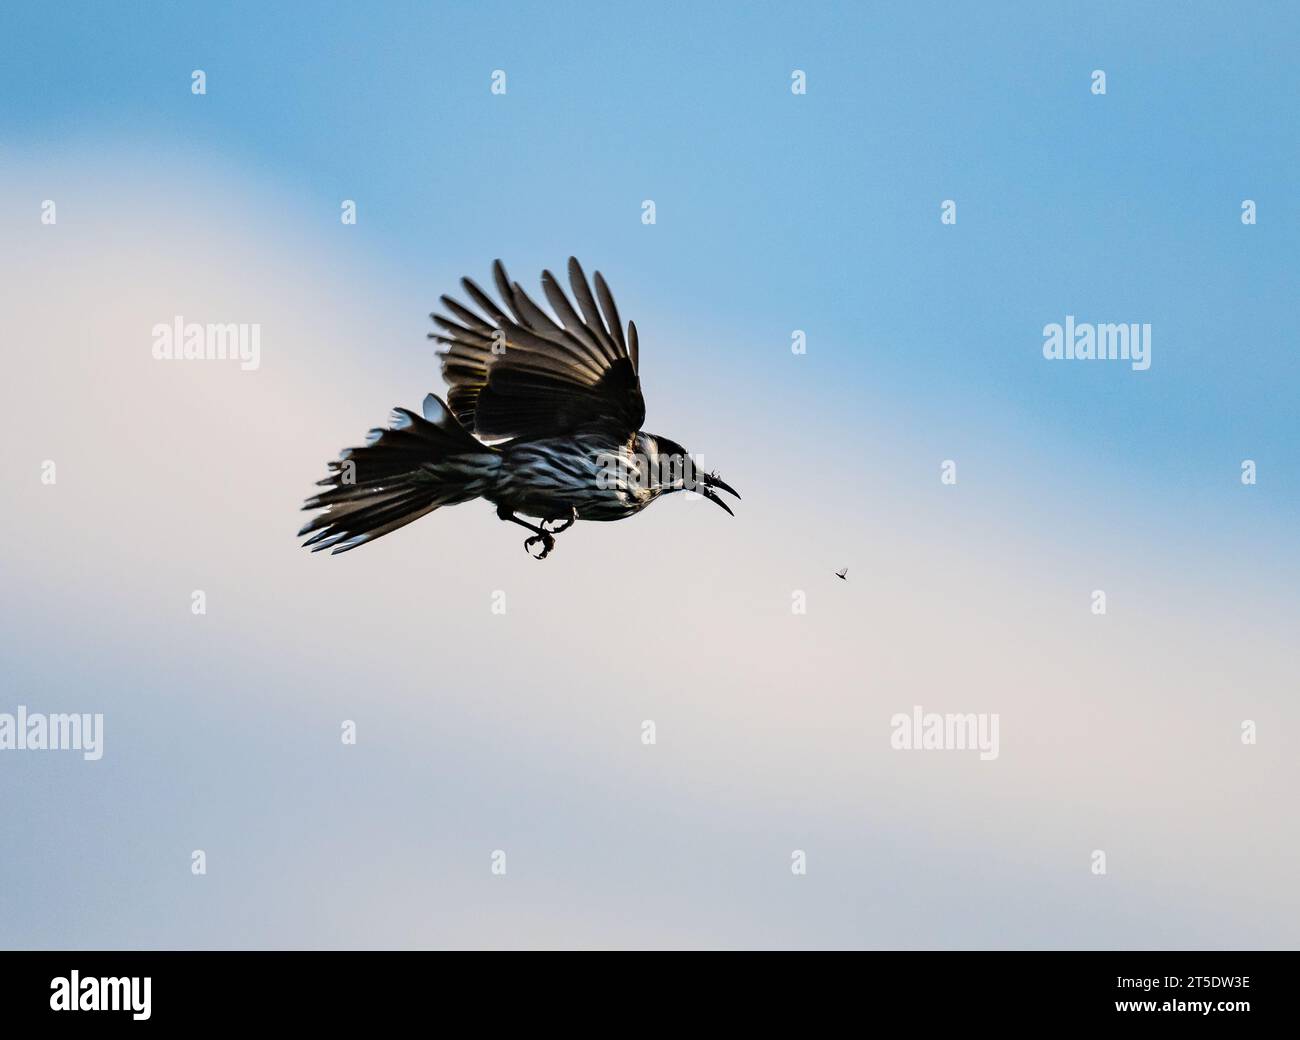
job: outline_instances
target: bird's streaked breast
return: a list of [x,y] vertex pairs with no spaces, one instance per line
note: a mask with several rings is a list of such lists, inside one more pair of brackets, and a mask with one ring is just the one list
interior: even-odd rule
[[647,488],[642,461],[628,451],[627,442],[619,443],[607,437],[578,435],[516,443],[508,446],[490,499],[524,514],[544,518],[561,517],[576,509],[580,520],[621,520],[645,507],[655,495]]

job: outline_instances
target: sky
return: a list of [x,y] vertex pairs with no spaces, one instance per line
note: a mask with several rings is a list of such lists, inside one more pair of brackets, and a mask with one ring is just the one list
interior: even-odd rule
[[[928,4],[553,5],[199,6],[11,4],[0,15],[0,301],[8,318],[0,499],[12,526],[0,554],[0,711],[103,713],[105,755],[0,749],[0,945],[13,947],[278,948],[401,947],[1013,948],[1294,947],[1299,929],[1295,680],[1300,479],[1294,318],[1299,13],[1292,5]],[[683,443],[743,494],[735,519],[679,495],[624,523],[576,525],[539,564],[481,502],[441,511],[345,557],[312,556],[297,548],[298,507],[338,450],[441,385],[426,316],[465,273],[484,283],[497,256],[527,289],[573,254],[602,273],[639,331],[648,428]],[[261,326],[261,366],[154,360],[151,329],[174,318]],[[1044,327],[1067,320],[1150,324],[1152,366],[1043,358]],[[893,749],[890,719],[913,710],[999,715],[1000,755]]]

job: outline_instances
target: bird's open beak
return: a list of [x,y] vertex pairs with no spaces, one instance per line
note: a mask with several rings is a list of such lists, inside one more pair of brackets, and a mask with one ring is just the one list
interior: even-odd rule
[[694,490],[726,511],[730,515],[734,515],[733,511],[721,498],[713,488],[717,488],[734,496],[739,500],[741,496],[729,485],[716,476],[709,474],[700,476]]

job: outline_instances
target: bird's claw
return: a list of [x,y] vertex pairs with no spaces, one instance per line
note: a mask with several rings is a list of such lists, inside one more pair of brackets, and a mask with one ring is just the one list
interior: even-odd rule
[[[571,508],[569,516],[560,521],[560,518],[548,519],[541,522],[542,528],[552,534],[556,534],[561,533],[567,530],[573,525],[577,518],[577,513],[576,508]],[[550,527],[546,526],[556,522],[560,526]]]
[[[526,539],[524,546],[525,550],[535,559],[545,559],[553,549],[556,543],[550,532],[544,531],[538,535]],[[540,553],[533,553],[532,548],[534,544],[539,544],[543,547]]]

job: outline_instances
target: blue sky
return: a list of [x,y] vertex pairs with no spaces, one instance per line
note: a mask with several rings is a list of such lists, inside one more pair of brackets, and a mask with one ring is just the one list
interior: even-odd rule
[[[14,248],[0,257],[17,350],[5,386],[4,503],[16,529],[1,552],[0,659],[31,709],[105,711],[107,755],[93,770],[55,757],[0,757],[0,777],[22,792],[0,846],[0,945],[878,945],[1295,946],[1293,705],[1300,371],[1295,330],[1300,12],[1293,4],[691,4],[73,5],[8,3],[0,15],[0,222]],[[438,295],[500,256],[526,288],[573,253],[604,274],[640,332],[649,426],[700,452],[746,495],[736,520],[668,502],[624,525],[580,525],[540,567],[477,506],[457,507],[334,562],[296,550],[297,503],[335,451],[440,383],[425,331]],[[889,755],[882,720],[917,703],[1003,713],[1004,760],[986,767]],[[263,370],[248,375],[150,361],[148,329],[180,313],[265,324]],[[1044,361],[1041,328],[1066,318],[1152,324],[1153,366]],[[610,616],[642,646],[666,638],[693,664],[607,679]],[[1086,855],[1100,842],[1116,854],[1108,889],[1087,888]],[[521,866],[505,890],[478,868],[503,843]],[[816,870],[793,892],[786,867],[791,847],[808,847]],[[340,718],[358,718],[364,738],[349,760],[333,740]],[[1085,609],[1094,587],[1110,589],[1115,612],[1102,629]],[[203,889],[187,873],[189,850],[203,844],[215,867]],[[1268,736],[1245,759],[1232,734],[1246,716]],[[665,734],[649,759],[634,737],[646,716]],[[209,588],[213,612],[195,624],[187,605],[193,587]],[[59,459],[58,489],[34,484],[37,461]],[[610,560],[636,601],[608,603]],[[84,912],[48,893],[47,879],[84,894]],[[494,589],[510,592],[508,622],[485,612]],[[791,620],[791,589],[809,590],[809,616]],[[958,460],[958,488],[938,484],[940,460]],[[57,228],[36,221],[43,198],[59,200]],[[1240,485],[1244,458],[1259,462],[1259,485]],[[357,226],[339,224],[341,200],[357,201]],[[1241,200],[1257,202],[1258,225],[1242,226]],[[808,333],[807,356],[790,354],[793,329]],[[1091,70],[1106,70],[1107,95],[1089,92]],[[808,94],[791,95],[791,70],[807,72]],[[940,224],[942,200],[957,201],[957,225]],[[191,70],[207,73],[207,95],[190,94]]]
[[[878,5],[680,5],[654,9],[566,4],[382,5],[374,10],[263,5],[7,6],[8,39],[18,42],[2,68],[4,139],[19,152],[84,144],[185,152],[265,180],[328,223],[341,197],[359,201],[361,237],[429,293],[446,289],[446,272],[483,269],[502,253],[526,284],[571,252],[626,271],[718,339],[718,363],[788,387],[790,372],[781,348],[793,327],[807,329],[813,345],[793,407],[816,398],[824,414],[851,409],[866,391],[887,408],[924,394],[949,406],[955,429],[985,421],[977,398],[994,398],[1007,433],[1059,447],[1086,439],[1114,455],[1136,443],[1141,465],[1178,482],[1256,454],[1294,507],[1300,472],[1284,446],[1298,432],[1292,404],[1300,377],[1289,313],[1298,226],[1289,177],[1299,158],[1293,49],[1300,15],[1292,5],[1140,7],[1128,4]],[[1040,327],[1069,312],[1083,320],[1152,322],[1156,362],[1148,374],[1042,363]],[[194,99],[186,89],[191,68],[208,72],[209,95]],[[498,67],[508,73],[508,96],[491,96],[487,77]],[[657,201],[658,225],[645,229],[638,220],[643,197]],[[1260,224],[1240,225],[1241,199],[1258,201]],[[1088,93],[1091,69],[1107,70],[1108,96]],[[790,95],[790,69],[808,71],[808,95]],[[940,226],[938,204],[957,200],[958,226]]]

